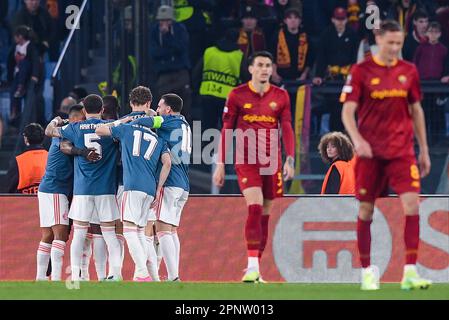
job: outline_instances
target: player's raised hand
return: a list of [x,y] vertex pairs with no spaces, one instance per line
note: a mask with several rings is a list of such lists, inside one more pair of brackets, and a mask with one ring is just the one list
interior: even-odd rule
[[51,122],[55,124],[55,126],[59,126],[58,127],[63,125],[64,124],[64,120],[59,116],[58,116],[54,118]]
[[420,172],[421,179],[427,176],[430,173],[431,165],[430,157],[428,152],[420,152],[419,156],[418,157],[418,161]]
[[354,148],[357,155],[362,158],[372,158],[373,156],[372,149],[370,145],[367,141],[362,138],[358,139],[354,139]]
[[215,185],[221,188],[224,184],[225,173],[225,169],[224,164],[217,164],[216,167],[213,177],[213,181]]

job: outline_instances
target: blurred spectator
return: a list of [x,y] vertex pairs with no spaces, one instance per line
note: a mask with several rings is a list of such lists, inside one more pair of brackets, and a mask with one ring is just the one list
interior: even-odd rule
[[259,28],[257,24],[258,20],[257,15],[253,7],[247,6],[242,14],[241,20],[242,26],[238,40],[239,49],[244,53],[244,57],[247,58],[253,54],[254,52],[261,51],[266,49],[266,43],[264,34],[263,30]]
[[48,153],[44,148],[42,144],[44,137],[44,130],[40,124],[35,123],[31,123],[24,128],[23,137],[26,147],[24,152],[12,160],[8,171],[6,180],[8,184],[6,192],[12,193],[37,194],[38,187],[45,172]]
[[388,11],[386,18],[395,20],[399,22],[405,32],[406,35],[412,31],[412,20],[414,16],[415,12],[421,6],[418,6],[415,0],[395,0],[391,5]]
[[357,58],[357,63],[359,63],[368,58],[378,53],[378,46],[376,42],[375,37],[379,30],[380,29],[374,28],[368,32],[365,37],[361,40],[358,51]]
[[346,10],[338,6],[334,11],[332,19],[333,26],[331,26],[324,31],[321,37],[317,55],[316,68],[316,76],[313,81],[315,85],[320,85],[325,77],[334,80],[340,79],[341,80],[347,76],[351,65],[356,62],[358,46],[359,41],[355,32],[351,29],[347,27],[347,14]]
[[416,64],[421,80],[440,80],[444,82],[449,82],[449,57],[448,50],[439,40],[441,36],[441,25],[437,22],[431,22],[425,35],[428,37],[428,41],[420,44],[416,50],[413,61]]
[[58,110],[56,111],[54,116],[52,117],[54,118],[58,116],[62,118],[63,119],[68,119],[70,109],[73,105],[77,104],[77,102],[74,98],[70,97],[67,97],[63,99]]
[[11,104],[10,115],[10,121],[15,122],[19,116],[22,98],[26,95],[27,90],[27,86],[30,80],[37,84],[43,75],[42,66],[40,61],[38,51],[33,40],[33,31],[27,26],[19,26],[14,32],[15,45],[11,49],[8,58],[8,80],[11,84],[10,93]]
[[204,56],[195,68],[194,75],[194,79],[202,78],[199,92],[201,97],[202,115],[202,131],[212,128],[221,128],[221,119],[227,96],[232,89],[241,83],[242,77],[247,73],[245,59],[237,44],[237,39],[240,33],[235,29],[228,29],[224,38],[218,41],[216,45],[206,49]]
[[276,83],[280,83],[283,79],[288,80],[305,80],[313,64],[312,57],[310,53],[310,48],[307,35],[301,28],[302,17],[300,11],[295,8],[291,8],[285,11],[284,25],[278,32],[272,42],[273,45],[272,50],[275,62],[275,66],[272,79]]
[[[422,43],[418,46],[413,60],[417,67],[421,80],[441,80],[442,82],[449,83],[449,58],[448,49],[438,41],[441,36],[441,27],[438,22],[431,22],[426,33],[429,41]],[[428,128],[429,143],[436,143],[446,135],[446,120],[443,99],[437,95],[429,95],[425,96],[423,107]]]
[[436,18],[442,27],[442,36],[441,40],[444,45],[449,46],[449,0],[440,0],[440,6],[437,8],[436,13]]
[[77,101],[77,103],[81,102],[88,94],[87,90],[83,87],[76,86],[70,91],[69,96],[73,98]]
[[39,50],[40,55],[43,55],[48,50],[50,41],[54,31],[52,27],[52,19],[48,11],[40,6],[40,0],[24,0],[25,6],[20,10],[16,14],[13,19],[12,24],[13,29],[16,29],[18,26],[25,25],[29,27],[33,30],[36,35],[36,43]]
[[184,24],[189,34],[190,43],[189,52],[190,60],[191,64],[196,63],[201,57],[206,47],[212,42],[208,43],[210,38],[208,35],[209,29],[212,23],[211,17],[209,13],[213,8],[214,0],[174,0],[173,3],[174,3],[176,22]]
[[103,97],[103,106],[102,119],[107,120],[117,120],[119,117],[119,112],[120,108],[119,101],[115,96],[111,95],[108,95]]
[[[347,13],[345,9],[338,7],[334,10],[332,20],[333,26],[328,27],[324,32],[321,37],[317,55],[316,68],[316,75],[312,82],[316,85],[321,85],[324,79],[333,80],[344,80],[349,73],[351,65],[355,63],[357,58],[357,53],[359,41],[356,33],[351,28],[347,27]],[[344,129],[341,119],[341,111],[342,107],[337,98],[333,96],[329,96],[326,105],[330,113],[329,127],[331,131],[343,131]]]
[[298,0],[273,0],[273,7],[275,16],[278,22],[278,23],[282,23],[285,17],[285,11],[290,8],[294,8],[298,10],[301,14],[303,12],[302,5],[302,1]]
[[422,10],[417,10],[413,17],[413,30],[406,36],[402,53],[403,59],[408,61],[412,61],[416,50],[419,45],[427,41],[426,32],[428,28],[429,23],[428,14]]
[[159,7],[156,19],[158,22],[152,28],[150,32],[150,54],[154,63],[153,68],[157,74],[156,86],[159,97],[167,93],[176,93],[183,99],[184,103],[182,113],[189,122],[191,118],[190,108],[191,100],[190,73],[189,72],[190,68],[189,51],[189,36],[184,25],[174,21],[174,13],[172,7],[163,5]]

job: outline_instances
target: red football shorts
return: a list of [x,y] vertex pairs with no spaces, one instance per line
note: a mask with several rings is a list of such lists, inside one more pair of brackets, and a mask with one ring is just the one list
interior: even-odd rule
[[388,186],[399,195],[409,192],[413,192],[420,193],[420,175],[415,156],[406,156],[394,159],[364,158],[357,158],[355,168],[356,190],[356,198],[361,201],[368,202],[374,202],[376,198],[383,197],[388,195]]
[[262,189],[264,199],[271,200],[283,196],[283,177],[281,171],[279,167],[275,174],[271,175],[261,175],[261,166],[254,164],[245,164],[237,165],[236,163],[235,168],[236,172],[240,189],[242,191],[248,188],[255,187],[261,187]]

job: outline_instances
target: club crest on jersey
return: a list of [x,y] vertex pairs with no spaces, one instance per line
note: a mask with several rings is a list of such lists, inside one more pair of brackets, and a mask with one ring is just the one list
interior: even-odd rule
[[245,109],[251,109],[252,108],[252,104],[250,103],[245,103],[243,107]]
[[376,77],[374,78],[372,78],[370,82],[372,86],[373,85],[379,85],[380,83],[380,78]]
[[276,110],[277,106],[277,103],[273,101],[273,103],[272,101],[269,105],[272,110]]
[[248,180],[245,176],[244,179],[243,177],[241,181],[243,184],[247,184]]
[[399,75],[398,79],[401,84],[403,84],[407,81],[407,77],[404,75]]

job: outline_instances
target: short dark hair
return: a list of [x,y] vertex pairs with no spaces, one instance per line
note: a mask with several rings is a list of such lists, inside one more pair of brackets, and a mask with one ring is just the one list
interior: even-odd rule
[[103,106],[105,110],[105,112],[110,113],[117,113],[120,109],[119,101],[116,96],[111,95],[107,95],[103,97]]
[[418,9],[413,15],[413,19],[414,21],[418,20],[422,18],[429,18],[429,17],[428,13],[424,10],[422,9]]
[[29,124],[24,128],[23,135],[24,136],[28,139],[28,143],[32,144],[30,145],[35,145],[42,144],[43,141],[45,136],[43,127],[40,124],[36,123],[33,123]]
[[29,27],[25,25],[19,25],[14,31],[14,36],[21,36],[26,40],[28,40],[32,39],[33,34],[33,30]]
[[401,26],[397,21],[389,19],[388,19],[381,22],[379,32],[380,35],[384,35],[387,32],[403,32],[403,30]]
[[142,86],[138,86],[132,90],[129,96],[129,100],[131,104],[136,105],[143,105],[153,100],[153,96],[151,90],[147,87]]
[[87,90],[85,88],[81,87],[75,86],[71,91],[69,95],[73,98],[79,102],[80,101],[85,98],[88,94]]
[[90,94],[92,95],[89,95],[83,99],[83,105],[86,111],[86,113],[92,114],[96,114],[100,113],[103,107],[103,100],[100,96],[95,94]]
[[269,58],[273,63],[274,59],[273,56],[270,52],[266,51],[259,51],[255,52],[250,56],[248,61],[249,65],[253,65],[257,57],[262,57]]
[[440,23],[439,23],[435,21],[434,21],[430,23],[427,30],[434,29],[435,29],[441,32],[442,31]]
[[76,104],[72,106],[71,106],[69,110],[69,115],[73,112],[79,112],[81,113],[84,107],[84,106],[80,104]]
[[170,106],[173,111],[176,112],[181,112],[181,111],[183,107],[183,99],[179,96],[175,94],[171,93],[170,93],[162,96],[161,99],[163,99],[166,105]]

